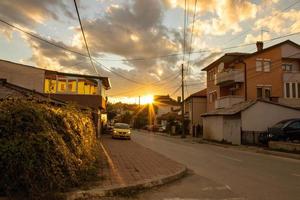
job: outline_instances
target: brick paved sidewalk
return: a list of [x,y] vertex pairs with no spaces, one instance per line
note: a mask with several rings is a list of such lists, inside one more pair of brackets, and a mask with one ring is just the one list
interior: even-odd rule
[[163,156],[130,140],[120,140],[112,139],[110,135],[104,135],[102,139],[102,157],[100,165],[99,175],[102,179],[94,186],[88,187],[88,189],[80,189],[69,192],[65,196],[67,200],[98,199],[105,196],[109,196],[117,194],[127,194],[140,189],[150,188],[154,186],[158,186],[179,178],[183,176],[187,171],[185,166]]
[[184,166],[161,155],[130,140],[119,140],[113,139],[108,135],[104,135],[102,145],[103,151],[103,155],[106,159],[106,162],[101,162],[102,168],[99,175],[103,178],[101,182],[101,187],[105,189],[114,187],[131,185],[149,180],[154,180],[163,177],[171,176],[175,174],[180,171],[185,170]]

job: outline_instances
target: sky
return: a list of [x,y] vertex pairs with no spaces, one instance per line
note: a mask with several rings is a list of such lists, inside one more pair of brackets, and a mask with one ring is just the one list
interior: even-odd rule
[[[138,95],[147,98],[152,95],[170,95],[175,98],[180,95],[181,75],[181,64],[185,65],[185,96],[186,96],[205,88],[206,74],[200,70],[226,52],[252,52],[256,51],[255,42],[263,39],[265,48],[288,39],[300,44],[300,34],[274,40],[274,38],[300,32],[300,0],[255,0],[251,1],[241,0],[186,0],[186,6],[184,0],[77,0],[78,7],[87,41],[90,50],[99,75],[109,77],[113,88],[105,92],[112,102],[120,101],[134,103],[138,103]],[[12,24],[22,29],[35,34],[57,45],[63,46],[74,51],[87,55],[73,0],[0,0],[0,19]],[[97,75],[95,71],[87,57],[66,51],[31,37],[0,22],[0,59],[26,64],[42,68],[74,73]],[[185,19],[185,7],[187,15]]]

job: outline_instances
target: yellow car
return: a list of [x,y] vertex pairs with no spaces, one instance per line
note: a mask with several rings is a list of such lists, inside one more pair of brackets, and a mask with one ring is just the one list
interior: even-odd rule
[[128,124],[124,123],[116,123],[114,126],[112,136],[112,138],[122,138],[131,139],[131,135],[130,126]]

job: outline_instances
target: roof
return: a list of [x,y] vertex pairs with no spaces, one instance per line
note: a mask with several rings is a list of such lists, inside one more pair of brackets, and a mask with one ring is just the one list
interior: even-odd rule
[[265,100],[257,99],[258,100],[253,100],[245,101],[235,104],[229,108],[225,108],[217,109],[213,111],[206,113],[205,113],[201,115],[202,117],[211,116],[221,116],[234,115],[238,114],[243,111],[247,109],[258,102],[262,102],[264,103],[271,104],[296,110],[300,110],[299,108],[293,107],[287,105]]
[[154,104],[158,106],[161,105],[167,105],[180,106],[180,103],[177,101],[173,99],[168,95],[155,95],[154,98]]
[[188,97],[187,96],[186,100],[193,97],[196,98],[206,98],[207,96],[207,89],[206,88],[204,89],[199,91],[192,94]]
[[4,79],[0,79],[0,100],[12,98],[32,98],[36,99],[40,101],[45,101],[49,102],[49,101],[56,104],[66,104],[62,101],[51,97],[50,99],[46,94],[40,93],[36,91],[25,88],[6,82],[6,80]]
[[206,71],[211,68],[217,65],[222,62],[226,63],[230,63],[237,59],[238,58],[242,56],[248,55],[248,53],[236,52],[232,52],[234,53],[226,53],[222,56],[204,68],[203,67],[202,71]]
[[243,58],[243,59],[246,58],[259,54],[272,49],[280,46],[284,44],[289,44],[298,48],[300,48],[300,45],[290,40],[286,40],[284,41],[279,43],[271,46],[267,48],[265,48],[260,51],[256,51],[252,53],[235,52],[231,53],[227,53],[210,64],[204,68],[203,67],[202,71],[206,71],[211,68],[217,65],[222,62],[227,63],[231,63],[238,59]]
[[267,48],[262,49],[261,51],[256,51],[253,53],[249,54],[243,57],[246,58],[247,58],[258,54],[272,49],[280,46],[284,44],[289,44],[298,48],[300,48],[300,45],[290,40],[285,40],[285,41],[278,43]]
[[55,74],[60,75],[72,76],[88,78],[98,79],[102,81],[106,89],[110,89],[111,87],[111,85],[108,77],[97,76],[91,75],[78,74],[72,73],[68,73],[62,72],[51,70],[44,69],[33,66],[23,64],[10,61],[6,60],[4,60],[0,59],[0,61],[9,63],[31,68],[38,70],[42,70],[46,72],[47,73]]

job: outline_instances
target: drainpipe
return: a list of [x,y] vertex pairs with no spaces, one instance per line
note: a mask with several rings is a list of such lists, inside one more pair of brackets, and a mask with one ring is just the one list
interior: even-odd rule
[[245,62],[241,59],[240,60],[240,64],[241,62],[244,66],[244,92],[245,100],[246,102],[248,98],[247,91],[247,66]]

